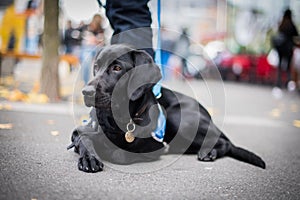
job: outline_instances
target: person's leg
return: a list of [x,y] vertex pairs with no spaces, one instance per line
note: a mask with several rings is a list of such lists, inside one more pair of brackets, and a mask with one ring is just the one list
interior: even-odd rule
[[23,51],[23,38],[25,34],[25,28],[26,18],[24,16],[20,15],[21,16],[16,16],[14,20],[14,25],[15,37],[16,41],[15,42],[15,46],[14,50],[15,52],[19,52]]
[[149,0],[113,0],[106,0],[106,14],[114,31],[114,33],[111,42],[112,44],[116,44],[125,43],[131,45],[136,48],[146,50],[154,59],[154,53],[152,43],[152,32],[151,25],[152,21],[151,14],[147,5]]
[[287,83],[292,80],[292,78],[291,75],[292,77],[291,71],[292,65],[291,67],[292,63],[292,55],[290,55],[287,59],[287,70],[286,68],[287,76]]
[[281,83],[282,69],[282,56],[279,56],[279,62],[277,68],[277,74],[276,85],[277,87],[281,88]]
[[81,56],[82,74],[83,80],[85,84],[85,86],[88,82],[90,78],[91,68],[92,68],[93,56],[93,47],[83,47],[82,50]]

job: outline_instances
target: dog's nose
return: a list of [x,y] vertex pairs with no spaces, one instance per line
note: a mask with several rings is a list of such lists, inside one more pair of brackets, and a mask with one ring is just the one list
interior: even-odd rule
[[95,87],[93,86],[85,86],[82,90],[82,94],[86,96],[94,96],[96,92]]

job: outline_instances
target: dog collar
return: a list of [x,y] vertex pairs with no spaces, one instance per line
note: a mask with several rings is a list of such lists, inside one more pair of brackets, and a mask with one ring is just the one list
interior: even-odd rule
[[[152,132],[151,131],[151,136],[157,141],[163,143],[165,133],[166,125],[166,119],[160,104],[156,104],[158,105],[159,113],[157,125],[156,129]],[[134,133],[135,127],[134,121],[130,120],[126,127],[127,131],[125,134],[125,139],[128,143],[132,143],[135,139]]]
[[151,135],[155,140],[159,142],[163,142],[164,137],[165,133],[166,125],[166,118],[164,114],[160,104],[157,104],[159,109],[159,113],[157,125],[156,129],[151,133]]

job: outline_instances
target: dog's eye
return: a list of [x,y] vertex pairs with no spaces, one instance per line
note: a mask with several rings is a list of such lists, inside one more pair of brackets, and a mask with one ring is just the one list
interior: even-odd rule
[[113,70],[116,71],[121,71],[122,69],[122,67],[118,65],[117,65],[113,67]]

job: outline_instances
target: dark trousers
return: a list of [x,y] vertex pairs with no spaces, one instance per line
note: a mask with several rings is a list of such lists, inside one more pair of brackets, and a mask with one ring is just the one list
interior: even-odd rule
[[123,43],[128,44],[138,49],[143,49],[147,51],[154,58],[154,53],[152,43],[152,31],[151,26],[152,20],[148,5],[147,5],[149,0],[106,0],[106,14],[114,31],[113,36],[111,40],[111,44],[119,44]]
[[283,86],[286,86],[286,83],[282,83],[282,76],[285,71],[287,75],[287,81],[288,83],[291,79],[291,66],[292,55],[286,56],[279,55],[279,64],[277,70],[277,75],[276,86],[280,88]]

